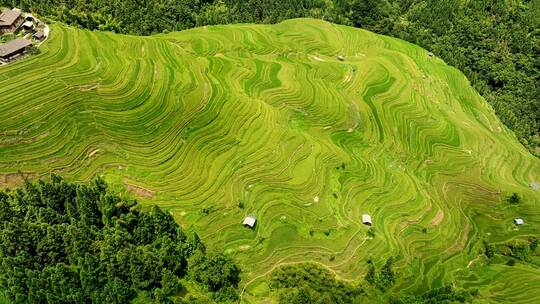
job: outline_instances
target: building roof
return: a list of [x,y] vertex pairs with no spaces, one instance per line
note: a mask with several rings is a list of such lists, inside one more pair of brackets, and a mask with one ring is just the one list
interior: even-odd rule
[[367,223],[371,224],[372,223],[371,216],[368,214],[363,214],[362,217],[362,223],[366,224]]
[[520,218],[515,218],[517,219],[514,219],[515,224],[520,225],[524,224],[524,220]]
[[35,38],[40,39],[44,37],[44,32],[42,30],[38,30],[34,35]]
[[13,40],[12,40],[4,44],[0,45],[0,57],[4,57],[16,52],[29,46],[32,45],[32,41],[22,38],[18,38]]
[[533,190],[537,190],[540,189],[540,185],[538,183],[534,182],[533,181],[530,185],[530,186]]
[[13,10],[7,9],[0,14],[0,26],[11,26],[21,15],[21,11],[17,10]]
[[27,27],[31,28],[35,26],[34,25],[32,21],[25,21],[22,25],[23,27]]
[[243,225],[246,225],[250,227],[254,227],[256,220],[255,216],[251,215],[247,215],[249,216],[246,216],[243,222]]

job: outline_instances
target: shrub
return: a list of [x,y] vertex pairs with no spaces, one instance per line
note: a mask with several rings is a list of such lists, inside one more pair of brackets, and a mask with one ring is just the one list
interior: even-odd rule
[[282,266],[272,272],[269,282],[269,289],[278,296],[279,302],[284,304],[299,303],[304,303],[308,304],[317,303],[337,303],[335,304],[355,303],[360,295],[363,294],[363,289],[348,283],[337,280],[334,274],[318,265],[310,263]]
[[371,237],[372,238],[376,237],[375,236],[375,229],[372,227],[370,227],[367,232],[367,236]]
[[516,193],[514,192],[512,195],[507,198],[507,201],[511,204],[517,204],[521,202],[521,200],[520,196]]

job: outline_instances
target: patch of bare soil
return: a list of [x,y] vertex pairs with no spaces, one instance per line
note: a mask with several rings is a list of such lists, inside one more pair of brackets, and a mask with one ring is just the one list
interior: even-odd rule
[[153,197],[154,195],[154,191],[135,185],[129,183],[125,181],[124,182],[125,186],[126,184],[126,189],[130,192],[140,197],[149,198]]
[[79,86],[79,90],[85,92],[94,90],[99,88],[100,87],[100,83],[90,83],[92,84],[81,85]]
[[438,210],[437,214],[435,216],[431,221],[430,223],[432,226],[436,226],[441,223],[441,222],[444,218],[444,212],[442,210]]
[[8,173],[6,174],[0,174],[0,188],[11,188],[19,186],[23,184],[24,182],[24,177],[29,178],[31,179],[34,175],[35,174]]
[[92,151],[88,154],[88,157],[91,157],[98,153],[100,150],[101,149],[96,149]]

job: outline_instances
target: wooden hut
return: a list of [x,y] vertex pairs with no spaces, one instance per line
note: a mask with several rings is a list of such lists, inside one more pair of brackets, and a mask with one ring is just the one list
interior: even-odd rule
[[18,38],[8,42],[4,44],[0,45],[0,61],[8,62],[16,58],[25,53],[32,44],[32,41],[22,38]]
[[253,229],[256,223],[256,218],[255,216],[250,214],[245,217],[243,223],[244,226]]
[[24,18],[22,18],[20,10],[16,9],[10,10],[12,9],[5,9],[0,15],[0,34],[8,33],[12,33],[13,32],[24,22]]
[[362,217],[362,223],[366,225],[371,226],[372,224],[372,220],[370,215],[368,214],[363,214]]

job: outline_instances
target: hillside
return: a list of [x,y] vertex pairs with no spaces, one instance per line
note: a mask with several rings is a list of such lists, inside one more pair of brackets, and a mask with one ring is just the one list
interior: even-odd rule
[[[50,38],[41,48],[41,54],[0,68],[0,187],[10,187],[21,182],[20,171],[31,178],[44,177],[53,171],[74,180],[88,180],[97,175],[136,196],[145,204],[156,204],[170,211],[181,226],[193,226],[208,246],[221,249],[238,261],[243,271],[244,299],[255,301],[265,295],[264,276],[282,264],[310,261],[323,265],[345,280],[360,280],[367,271],[366,259],[371,257],[378,266],[394,255],[399,276],[394,289],[413,293],[452,283],[465,288],[479,288],[479,297],[489,301],[514,302],[540,301],[540,259],[518,260],[514,267],[505,265],[506,259],[488,264],[482,252],[484,240],[496,244],[538,236],[540,192],[529,185],[540,182],[540,160],[527,153],[461,73],[413,44],[361,30],[310,19],[295,19],[275,25],[241,25],[205,27],[147,38],[86,31],[53,24]],[[241,226],[245,214],[255,214],[259,222],[253,232]],[[359,219],[364,212],[372,215],[374,239]],[[522,202],[511,206],[505,199],[515,192],[522,196]],[[526,224],[517,228],[512,222],[515,217],[524,217]]]
[[333,23],[358,27],[380,34],[402,39],[428,49],[447,63],[463,72],[471,82],[472,87],[492,106],[501,122],[516,134],[519,141],[534,155],[540,157],[540,85],[540,63],[537,59],[540,52],[540,17],[540,2],[527,0],[474,1],[450,0],[296,0],[292,1],[252,0],[178,0],[172,1],[150,0],[63,0],[59,1],[41,0],[0,0],[0,6],[17,7],[54,20],[74,26],[91,30],[111,31],[124,34],[146,35],[183,30],[207,25],[249,23],[275,23],[294,18],[310,18],[323,19]]

